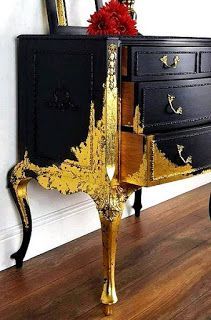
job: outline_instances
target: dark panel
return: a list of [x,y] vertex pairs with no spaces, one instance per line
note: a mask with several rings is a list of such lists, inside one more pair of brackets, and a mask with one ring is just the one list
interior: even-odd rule
[[141,112],[141,121],[143,125],[145,133],[149,133],[158,132],[163,130],[168,131],[174,129],[183,128],[210,122],[211,120],[211,79],[202,79],[200,80],[193,80],[166,82],[151,82],[146,85],[142,84],[137,84],[137,99],[136,104],[139,104]]
[[36,163],[42,165],[46,165],[54,162],[60,162],[65,159],[74,159],[69,149],[73,146],[77,146],[86,139],[89,126],[90,105],[93,100],[96,108],[96,117],[98,120],[101,116],[103,103],[103,84],[106,78],[106,40],[96,42],[91,40],[87,41],[67,40],[56,40],[52,38],[50,41],[37,39],[36,40],[24,39],[19,40],[19,144],[20,156],[21,160],[26,149],[29,153],[30,159]]
[[[81,139],[85,139],[89,125],[90,103],[93,98],[93,55],[89,54],[76,54],[48,51],[50,52],[37,52],[34,57],[35,65],[35,74],[34,89],[35,93],[34,110],[35,117],[34,124],[34,153],[42,157],[52,159],[62,159],[69,156],[70,140],[72,146],[80,145]],[[83,81],[83,86],[80,85]]]

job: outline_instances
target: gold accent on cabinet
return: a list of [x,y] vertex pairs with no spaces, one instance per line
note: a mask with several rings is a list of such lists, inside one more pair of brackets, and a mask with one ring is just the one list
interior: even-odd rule
[[110,44],[108,47],[108,72],[106,84],[105,95],[106,117],[106,166],[107,174],[111,182],[115,174],[117,164],[118,150],[118,94],[116,74],[117,64],[116,66],[117,60],[117,49],[118,49],[116,44]]
[[[112,220],[112,216],[108,214],[109,210],[114,211],[120,210],[119,201],[123,202],[127,197],[127,192],[124,190],[133,190],[133,188],[125,185],[123,190],[116,179],[111,182],[107,176],[105,150],[105,127],[106,117],[105,108],[104,106],[102,119],[98,120],[95,125],[95,115],[94,104],[92,103],[90,111],[90,122],[88,135],[86,141],[81,143],[78,147],[70,148],[77,160],[72,160],[66,159],[59,165],[54,165],[46,167],[41,167],[31,162],[28,155],[28,152],[26,152],[23,160],[16,165],[11,176],[11,182],[15,190],[24,180],[30,180],[33,176],[27,176],[33,174],[40,185],[46,189],[55,189],[64,194],[70,194],[76,192],[85,192],[91,196],[96,203],[99,209],[108,220]],[[21,197],[25,195],[24,191],[19,193]],[[92,158],[91,153],[95,156]],[[116,195],[118,195],[118,199],[116,199]]]
[[185,147],[182,145],[177,145],[177,147],[178,153],[180,158],[184,164],[192,164],[192,157],[191,155],[186,158],[188,159],[184,159],[183,155],[182,154],[183,151]]
[[27,172],[33,172],[36,176],[36,178],[40,185],[46,189],[55,189],[64,194],[68,194],[81,191],[87,192],[89,194],[96,200],[102,196],[101,191],[104,188],[106,195],[108,192],[109,184],[105,177],[106,177],[105,158],[105,143],[106,139],[105,132],[105,107],[103,110],[103,114],[102,119],[95,124],[95,112],[93,102],[90,109],[90,120],[89,129],[86,141],[81,143],[78,147],[71,148],[71,152],[75,155],[76,160],[65,159],[60,165],[54,165],[47,167],[40,167],[37,165],[32,163],[29,158],[27,151],[25,154],[24,160],[15,167],[11,180],[13,185],[18,185],[23,179],[27,179]]
[[177,98],[176,97],[169,94],[168,93],[168,97],[167,95],[169,105],[172,111],[176,114],[182,115],[183,113],[183,108],[181,107],[177,107],[176,109],[173,105],[173,101]]
[[[106,306],[105,310],[107,315],[112,313],[112,305],[118,301],[115,285],[115,268],[116,260],[117,238],[123,210],[125,202],[128,198],[135,190],[134,186],[120,186],[118,182],[114,183],[113,179],[111,183],[110,194],[110,202],[108,207],[101,210],[99,210],[101,225],[102,232],[103,250],[103,260],[104,280],[103,289],[101,297],[101,302]],[[101,188],[101,186],[98,187]]]
[[173,59],[173,60],[172,64],[169,64],[168,61],[168,57],[169,56],[165,55],[164,56],[160,58],[160,60],[163,64],[164,67],[168,68],[172,68],[176,69],[178,64],[180,61],[180,59],[178,55],[176,55]]
[[151,152],[151,161],[152,167],[150,179],[152,180],[152,184],[169,182],[170,181],[178,180],[182,178],[182,176],[186,176],[192,174],[194,170],[191,164],[185,164],[181,166],[173,163],[173,162],[169,160],[164,152],[160,151],[155,141],[151,138],[151,143],[152,147]]
[[[17,165],[16,171],[17,177],[12,176],[11,180],[13,188],[13,191],[17,200],[17,204],[20,210],[20,212],[24,228],[27,230],[30,228],[29,215],[28,217],[27,210],[29,210],[27,195],[27,186],[31,178],[23,177],[24,175],[22,171],[23,171],[23,169],[21,165]],[[18,175],[22,176],[21,177],[20,181],[17,180]]]
[[135,109],[135,114],[133,120],[133,129],[134,133],[139,134],[143,133],[143,128],[141,126],[141,114],[139,105],[137,105]]
[[56,0],[57,8],[58,24],[60,26],[66,26],[68,25],[66,16],[64,0]]

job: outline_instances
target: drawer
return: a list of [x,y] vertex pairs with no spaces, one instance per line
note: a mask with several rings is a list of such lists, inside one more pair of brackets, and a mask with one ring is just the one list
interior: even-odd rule
[[[126,56],[125,49],[123,52],[123,61],[127,55],[128,64],[128,75],[133,81],[137,81],[140,79],[152,80],[157,79],[186,78],[193,76],[197,73],[198,59],[198,48],[188,48],[184,47],[180,48],[176,47],[161,48],[144,47],[139,46],[126,49],[129,50]],[[125,75],[125,63],[123,63],[123,67],[124,65],[123,75]]]
[[[122,86],[122,125],[132,125],[134,122],[134,117],[140,114],[140,119],[135,120],[140,123],[140,130],[144,133],[151,133],[163,131],[168,131],[172,129],[191,127],[196,125],[209,123],[211,120],[211,79],[199,79],[195,80],[180,80],[172,82],[168,81],[159,82],[137,83],[125,82]],[[135,114],[135,108],[139,108],[139,112]]]
[[211,168],[211,125],[208,126],[200,127],[196,129],[183,130],[169,134],[159,134],[150,139],[149,154],[150,158],[149,169],[149,184],[159,182],[176,180],[182,176],[183,177],[205,171]]
[[[122,132],[121,159],[121,177],[122,181],[142,186],[150,186],[185,178],[193,175],[210,171],[211,165],[211,125],[190,129],[180,130],[169,133],[165,133],[153,135],[138,135],[134,133],[126,132]],[[127,159],[125,158],[124,154],[127,154]]]

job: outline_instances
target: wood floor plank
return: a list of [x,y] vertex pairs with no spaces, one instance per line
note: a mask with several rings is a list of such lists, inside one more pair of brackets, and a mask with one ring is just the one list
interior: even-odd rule
[[[29,317],[28,310],[26,307],[28,303],[29,298],[31,302],[30,317],[34,314],[41,319],[50,316],[49,320],[54,315],[59,316],[62,308],[62,313],[66,316],[65,310],[69,312],[68,306],[74,306],[71,311],[72,317],[78,316],[89,309],[89,306],[98,304],[101,286],[101,262],[97,261],[73,273],[69,274],[31,294],[26,296],[10,305],[10,311],[8,315],[8,307],[4,308],[0,313],[0,318],[6,317],[5,311],[9,317],[18,319],[18,312],[22,309],[21,317]],[[185,234],[185,230],[190,220],[186,218],[186,224],[184,220],[177,229],[172,229],[172,241],[170,236],[162,241],[158,242],[152,241],[151,246],[144,251],[144,246],[140,255],[139,245],[133,250],[127,247],[127,253],[125,257],[119,265],[117,269],[117,284],[119,281],[119,287],[123,288],[132,282],[136,280],[138,276],[145,277],[175,258],[188,251],[204,241],[204,239],[199,239],[201,232],[199,222],[201,218],[195,216],[195,228],[193,227],[192,231],[194,235],[198,232],[198,239],[185,243],[181,235],[177,244],[173,238],[180,233]],[[79,309],[76,303],[77,298],[83,300],[83,308]],[[57,301],[62,300],[62,305],[58,305]],[[36,306],[39,301],[39,310],[36,310]],[[87,292],[90,292],[87,298]],[[165,261],[163,258],[165,254]],[[48,302],[50,298],[51,303]]]
[[[162,214],[168,211],[169,209],[172,210],[179,207],[177,214],[178,218],[181,215],[185,216],[185,211],[180,209],[181,204],[184,206],[192,204],[196,205],[201,202],[206,203],[204,202],[209,201],[211,185],[211,183],[209,183],[193,190],[185,193],[181,195],[163,202],[158,205],[156,205],[147,209],[143,211],[141,217],[142,217],[142,221],[146,219],[149,221],[151,220],[154,221],[155,217],[159,218],[160,214]],[[138,223],[139,219],[135,219],[135,223]],[[128,221],[128,225],[131,225],[131,222]],[[147,214],[150,213],[150,215]]]
[[[165,272],[162,270],[143,279],[139,279],[121,292],[119,302],[114,309],[114,316],[109,319],[121,320],[123,319],[132,320],[146,320],[161,319],[170,320],[174,313],[175,309],[179,310],[181,304],[186,295],[190,295],[194,288],[200,291],[199,296],[206,292],[210,291],[211,269],[211,257],[209,256],[211,252],[211,243],[206,243],[206,245],[196,247],[186,255],[182,255],[173,262],[165,266]],[[102,318],[100,305],[99,305],[88,312],[81,317],[75,318],[78,320],[83,320],[87,319],[92,320],[107,319],[106,317]],[[203,278],[204,270],[206,267],[206,277]],[[211,307],[209,303],[208,309]],[[191,320],[195,320],[194,316]],[[204,259],[204,254],[207,257]]]
[[208,290],[207,292],[202,295],[197,299],[196,299],[178,314],[173,318],[170,320],[210,320],[211,318],[211,290]]
[[[211,185],[209,184],[152,208],[146,211],[139,220],[131,217],[123,221],[120,236],[117,264],[117,284],[120,301],[117,305],[114,316],[105,319],[145,320],[150,319],[169,320],[174,318],[178,320],[179,314],[195,301],[202,299],[210,291],[211,277],[210,245],[211,233],[211,224],[208,218],[208,201]],[[21,270],[10,269],[0,273],[0,285],[2,289],[0,297],[0,319],[4,320],[47,319],[63,320],[68,319],[103,319],[99,300],[102,279],[101,275],[102,261],[100,232],[98,231],[26,262],[25,267]],[[210,306],[207,302],[204,306],[208,316]]]

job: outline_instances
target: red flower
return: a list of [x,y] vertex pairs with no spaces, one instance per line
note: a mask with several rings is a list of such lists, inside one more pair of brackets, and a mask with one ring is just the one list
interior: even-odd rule
[[111,0],[110,2],[105,4],[100,10],[92,15],[88,21],[90,24],[87,30],[90,35],[129,35],[134,36],[138,34],[136,27],[136,23],[131,17],[126,6],[120,3],[116,0]]
[[110,15],[103,10],[99,10],[99,11],[90,16],[90,19],[87,21],[91,23],[90,24],[87,30],[90,35],[108,35],[113,34],[114,31],[116,27],[114,21],[111,21],[110,16]]
[[110,2],[105,4],[104,9],[105,11],[109,13],[111,18],[114,18],[119,17],[124,15],[128,16],[128,8],[124,5],[119,2],[120,1],[115,0],[111,0]]
[[133,36],[137,35],[136,23],[137,22],[132,19],[133,18],[129,19],[126,15],[119,17],[116,28],[120,35],[129,35]]

